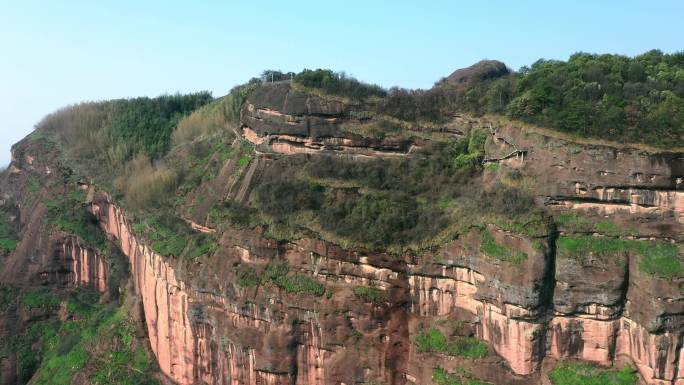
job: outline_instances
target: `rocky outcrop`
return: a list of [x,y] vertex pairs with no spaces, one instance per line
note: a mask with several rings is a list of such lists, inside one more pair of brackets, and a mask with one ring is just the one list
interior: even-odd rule
[[240,136],[255,145],[259,152],[281,154],[301,154],[330,153],[363,156],[399,156],[409,154],[416,145],[412,141],[401,138],[391,138],[373,139],[354,134],[344,129],[345,125],[358,126],[372,120],[372,115],[355,111],[354,106],[344,102],[303,93],[298,91],[288,82],[282,82],[261,87],[251,95],[242,110]]
[[496,60],[483,60],[469,67],[456,70],[442,81],[448,85],[460,89],[465,89],[469,85],[483,81],[497,78],[508,74],[511,72],[504,63]]

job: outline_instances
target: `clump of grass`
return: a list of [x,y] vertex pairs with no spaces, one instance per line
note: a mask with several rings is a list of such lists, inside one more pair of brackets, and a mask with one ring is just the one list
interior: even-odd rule
[[670,279],[676,278],[681,276],[683,272],[682,266],[678,256],[678,251],[675,245],[667,243],[652,243],[650,247],[643,245],[637,249],[642,258],[639,264],[639,269],[644,272],[654,275]]
[[635,370],[628,366],[618,370],[614,369],[601,369],[586,363],[566,363],[560,365],[553,369],[549,375],[549,379],[553,385],[633,385],[637,383],[638,378]]
[[155,166],[147,156],[141,154],[128,163],[126,171],[123,176],[117,179],[116,184],[120,189],[124,191],[127,203],[132,207],[138,209],[144,209],[153,206],[161,206],[171,197],[177,186],[178,176],[175,171],[161,165]]
[[471,336],[459,337],[447,345],[447,353],[452,356],[457,356],[472,359],[482,358],[487,356],[488,350],[487,346],[482,342]]
[[258,275],[254,269],[250,267],[250,268],[240,272],[238,275],[237,284],[243,287],[250,287],[257,286],[262,284],[262,277]]
[[432,326],[432,328],[423,331],[417,336],[415,341],[417,348],[419,352],[445,352],[447,349],[447,337],[436,328]]
[[355,286],[353,289],[354,294],[366,302],[372,302],[376,303],[386,300],[386,293],[376,288],[369,287],[363,286]]
[[491,162],[486,164],[486,168],[490,173],[494,173],[498,170],[499,166],[499,164],[497,163]]
[[503,245],[497,243],[489,232],[485,230],[481,233],[483,238],[480,251],[490,257],[503,261],[515,264],[519,264],[525,261],[528,257],[527,253],[513,250]]
[[419,352],[431,352],[442,353],[450,355],[472,359],[482,358],[488,355],[488,350],[487,345],[473,337],[465,337],[457,336],[451,341],[437,328],[433,327],[423,331],[416,337],[416,345]]

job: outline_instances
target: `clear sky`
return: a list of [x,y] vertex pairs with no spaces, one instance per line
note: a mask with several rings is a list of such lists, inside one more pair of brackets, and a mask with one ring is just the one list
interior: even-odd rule
[[684,49],[684,1],[651,1],[577,1],[387,1],[282,1],[226,1],[122,0],[112,1],[0,0],[0,166],[8,163],[10,146],[30,132],[42,116],[62,106],[82,101],[204,90],[219,96],[265,69],[296,71],[306,68],[329,68],[346,72],[362,80],[382,85],[426,88],[456,69],[485,58],[502,60],[515,70],[540,58],[563,59],[578,51],[635,55],[656,47],[670,53]]

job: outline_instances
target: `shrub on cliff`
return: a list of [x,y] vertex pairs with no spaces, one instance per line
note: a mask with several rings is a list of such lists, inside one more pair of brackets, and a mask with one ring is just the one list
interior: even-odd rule
[[328,94],[348,97],[355,100],[362,100],[369,97],[385,97],[386,91],[380,86],[363,83],[343,73],[339,73],[324,69],[311,70],[305,69],[294,77],[295,82],[307,88],[318,89]]
[[456,336],[449,340],[440,330],[435,327],[431,327],[430,329],[424,330],[416,336],[415,344],[419,352],[428,353],[426,352],[440,353],[472,359],[482,358],[488,355],[488,348],[484,343],[471,336]]
[[387,295],[385,291],[376,288],[364,286],[355,286],[353,289],[354,294],[366,302],[372,302],[377,303],[385,301],[387,299]]

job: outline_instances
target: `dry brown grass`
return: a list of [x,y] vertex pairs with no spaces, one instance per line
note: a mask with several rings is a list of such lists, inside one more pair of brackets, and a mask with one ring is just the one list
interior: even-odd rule
[[104,129],[107,125],[108,115],[108,107],[102,103],[87,102],[65,107],[48,115],[36,126],[58,136],[62,143],[68,144],[67,149],[72,157],[79,159],[100,159],[112,146],[112,141],[108,131]]
[[141,209],[152,206],[158,206],[163,203],[174,193],[178,179],[176,172],[163,165],[155,166],[145,155],[139,155],[130,161],[126,168],[125,175],[117,179],[116,184],[118,189],[125,192],[125,196],[128,203],[132,208]]

